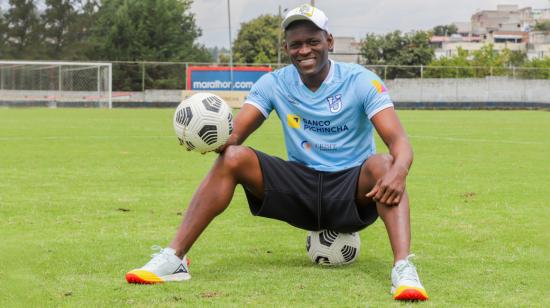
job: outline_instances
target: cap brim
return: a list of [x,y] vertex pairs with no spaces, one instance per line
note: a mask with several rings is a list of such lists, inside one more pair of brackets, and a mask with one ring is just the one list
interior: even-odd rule
[[282,24],[283,31],[284,30],[293,22],[301,20],[305,20],[309,21],[313,23],[318,27],[319,26],[309,18],[308,17],[303,15],[298,14],[296,15],[290,16],[286,18],[285,19]]

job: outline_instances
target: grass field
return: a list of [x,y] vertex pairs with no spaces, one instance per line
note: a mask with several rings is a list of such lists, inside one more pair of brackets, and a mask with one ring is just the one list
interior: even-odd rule
[[[391,250],[381,221],[361,232],[362,251],[358,261],[348,267],[326,268],[311,264],[305,253],[305,232],[276,221],[253,217],[249,214],[243,191],[238,188],[230,208],[213,222],[190,252],[192,280],[186,283],[149,286],[127,285],[124,279],[125,272],[148,261],[152,244],[167,245],[195,188],[215,158],[214,154],[203,155],[186,152],[178,144],[171,128],[172,110],[23,109],[0,109],[0,307],[19,306],[180,306],[370,307],[411,305],[444,307],[451,306],[507,306],[550,307],[550,113],[519,111],[398,111],[415,149],[415,161],[408,183],[412,206],[413,250],[421,277],[431,297],[427,303],[399,304],[390,298]],[[281,129],[274,115],[247,143],[268,153],[285,157]]]

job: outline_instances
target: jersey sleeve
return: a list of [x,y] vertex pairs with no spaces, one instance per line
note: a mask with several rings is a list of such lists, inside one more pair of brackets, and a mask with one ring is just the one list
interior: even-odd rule
[[272,90],[274,87],[273,82],[274,84],[273,77],[269,74],[265,74],[253,85],[244,103],[245,104],[249,104],[255,107],[263,114],[266,119],[269,115],[273,108],[273,103],[271,97]]
[[369,71],[365,71],[360,74],[358,79],[359,83],[358,88],[360,88],[359,92],[360,98],[363,104],[364,111],[370,119],[379,112],[383,110],[394,106],[384,82],[375,74]]

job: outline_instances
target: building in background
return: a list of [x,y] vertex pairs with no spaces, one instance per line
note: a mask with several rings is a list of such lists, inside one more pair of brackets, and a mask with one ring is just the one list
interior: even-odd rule
[[530,59],[535,58],[541,58],[545,56],[550,56],[550,31],[540,31],[532,32],[537,22],[550,21],[550,9],[533,9],[530,7],[521,8],[517,5],[498,5],[496,10],[482,10],[472,15],[470,22],[458,22],[452,23],[458,28],[458,33],[450,36],[432,36],[431,43],[435,50],[435,55],[437,58],[444,57],[450,57],[457,54],[459,48],[469,51],[473,51],[478,50],[485,45],[491,43],[496,51],[501,51],[505,49],[525,52]]
[[529,33],[529,41],[527,55],[529,59],[538,58],[550,57],[550,31],[534,31]]
[[471,27],[471,22],[453,22],[452,25],[456,26],[457,30],[457,34],[461,35],[462,36],[468,36],[471,34],[471,30],[472,26]]
[[330,52],[329,57],[333,60],[341,62],[358,63],[364,63],[364,59],[361,54],[360,56],[361,42],[357,41],[354,37],[334,37],[334,51]]
[[535,21],[533,15],[533,11],[531,7],[526,7],[520,9],[518,5],[498,5],[496,10],[485,10],[475,13],[471,18],[472,35],[486,35],[492,33],[501,31],[512,32],[520,32],[525,30],[530,25],[534,25]]

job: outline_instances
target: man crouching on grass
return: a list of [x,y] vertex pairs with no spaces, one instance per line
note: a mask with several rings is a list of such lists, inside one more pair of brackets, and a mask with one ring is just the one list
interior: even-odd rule
[[[284,221],[296,227],[308,230],[327,229],[346,233],[359,231],[370,225],[380,216],[386,227],[394,257],[391,275],[391,293],[396,300],[427,300],[428,296],[410,259],[410,225],[409,202],[405,187],[406,178],[413,159],[412,148],[396,114],[384,83],[375,74],[359,65],[334,62],[328,58],[329,51],[333,49],[333,37],[328,31],[326,15],[314,6],[304,5],[289,11],[282,23],[285,35],[284,47],[293,64],[261,77],[255,84],[235,120],[233,132],[228,141],[220,150],[220,155],[192,198],[184,218],[174,238],[168,247],[160,250],[147,264],[126,274],[128,283],[153,283],[169,281],[184,281],[190,279],[186,254],[208,224],[228,207],[237,184],[243,185],[252,214]],[[273,109],[277,113],[283,127],[288,157],[288,162],[240,144],[263,123]],[[375,154],[374,128],[388,147],[390,154]]]

